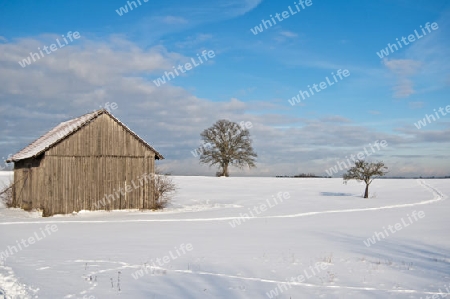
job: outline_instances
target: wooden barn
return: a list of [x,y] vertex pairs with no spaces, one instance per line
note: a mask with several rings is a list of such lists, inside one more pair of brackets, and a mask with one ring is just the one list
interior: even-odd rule
[[155,171],[155,159],[165,159],[162,155],[107,111],[102,109],[62,123],[57,126],[8,159],[7,162],[14,162],[14,174],[13,205],[28,210],[36,208],[43,210],[43,215],[66,214],[83,210],[144,209],[152,208],[155,202],[154,183],[152,179]]

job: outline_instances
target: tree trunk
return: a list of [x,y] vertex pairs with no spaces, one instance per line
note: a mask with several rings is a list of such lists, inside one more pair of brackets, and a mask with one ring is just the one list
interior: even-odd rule
[[229,176],[228,169],[228,163],[226,163],[225,165],[224,163],[223,170],[223,176],[227,177]]
[[366,184],[365,192],[364,197],[364,198],[368,198],[369,192],[369,184]]

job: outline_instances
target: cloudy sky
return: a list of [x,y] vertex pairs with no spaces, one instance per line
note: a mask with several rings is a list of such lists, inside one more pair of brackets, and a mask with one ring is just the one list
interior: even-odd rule
[[[230,175],[275,176],[310,172],[324,176],[329,168],[366,149],[371,155],[368,160],[384,160],[393,176],[450,175],[450,115],[445,109],[450,103],[450,2],[446,0],[351,0],[347,1],[315,0],[303,3],[280,0],[207,0],[128,1],[120,0],[34,1],[0,1],[0,158],[13,154],[61,122],[106,106],[108,102],[117,104],[112,113],[166,157],[159,165],[177,175],[214,175],[216,170],[200,164],[191,152],[201,144],[200,133],[219,119],[250,122],[254,149],[258,154],[257,168],[240,170],[232,168]],[[158,86],[153,82],[189,62],[192,67]],[[368,145],[384,139],[389,146],[373,150]],[[197,55],[213,51],[214,57],[200,61]],[[309,97],[296,101],[300,91],[309,93]],[[416,127],[429,114],[425,126]],[[347,76],[338,77],[345,69]]]

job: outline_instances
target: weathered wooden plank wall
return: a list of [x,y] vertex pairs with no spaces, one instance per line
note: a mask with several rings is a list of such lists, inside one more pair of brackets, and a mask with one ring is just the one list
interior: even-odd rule
[[[30,202],[32,208],[44,208],[47,215],[70,213],[74,211],[87,210],[136,209],[151,208],[154,201],[154,191],[149,178],[146,184],[141,184],[140,179],[145,174],[149,175],[154,173],[154,167],[155,153],[148,148],[116,122],[106,114],[102,114],[75,133],[47,151],[37,167],[25,168],[26,161],[19,161],[15,167],[15,180],[18,187],[14,192],[19,206],[24,207]],[[130,192],[126,192],[127,185],[131,185]],[[20,181],[27,183],[20,185]],[[28,176],[28,182],[24,179]]]

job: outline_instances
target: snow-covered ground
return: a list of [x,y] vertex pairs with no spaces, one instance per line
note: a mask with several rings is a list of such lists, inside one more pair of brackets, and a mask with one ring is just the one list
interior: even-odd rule
[[[170,207],[160,212],[121,211],[107,212],[82,212],[72,215],[41,218],[36,214],[14,209],[0,208],[0,251],[6,259],[0,262],[0,298],[156,298],[425,298],[444,298],[450,290],[450,270],[449,203],[450,185],[448,180],[375,180],[371,187],[371,199],[360,198],[365,187],[353,181],[344,186],[341,179],[174,177],[179,189]],[[0,176],[0,185],[10,177],[11,172]]]

